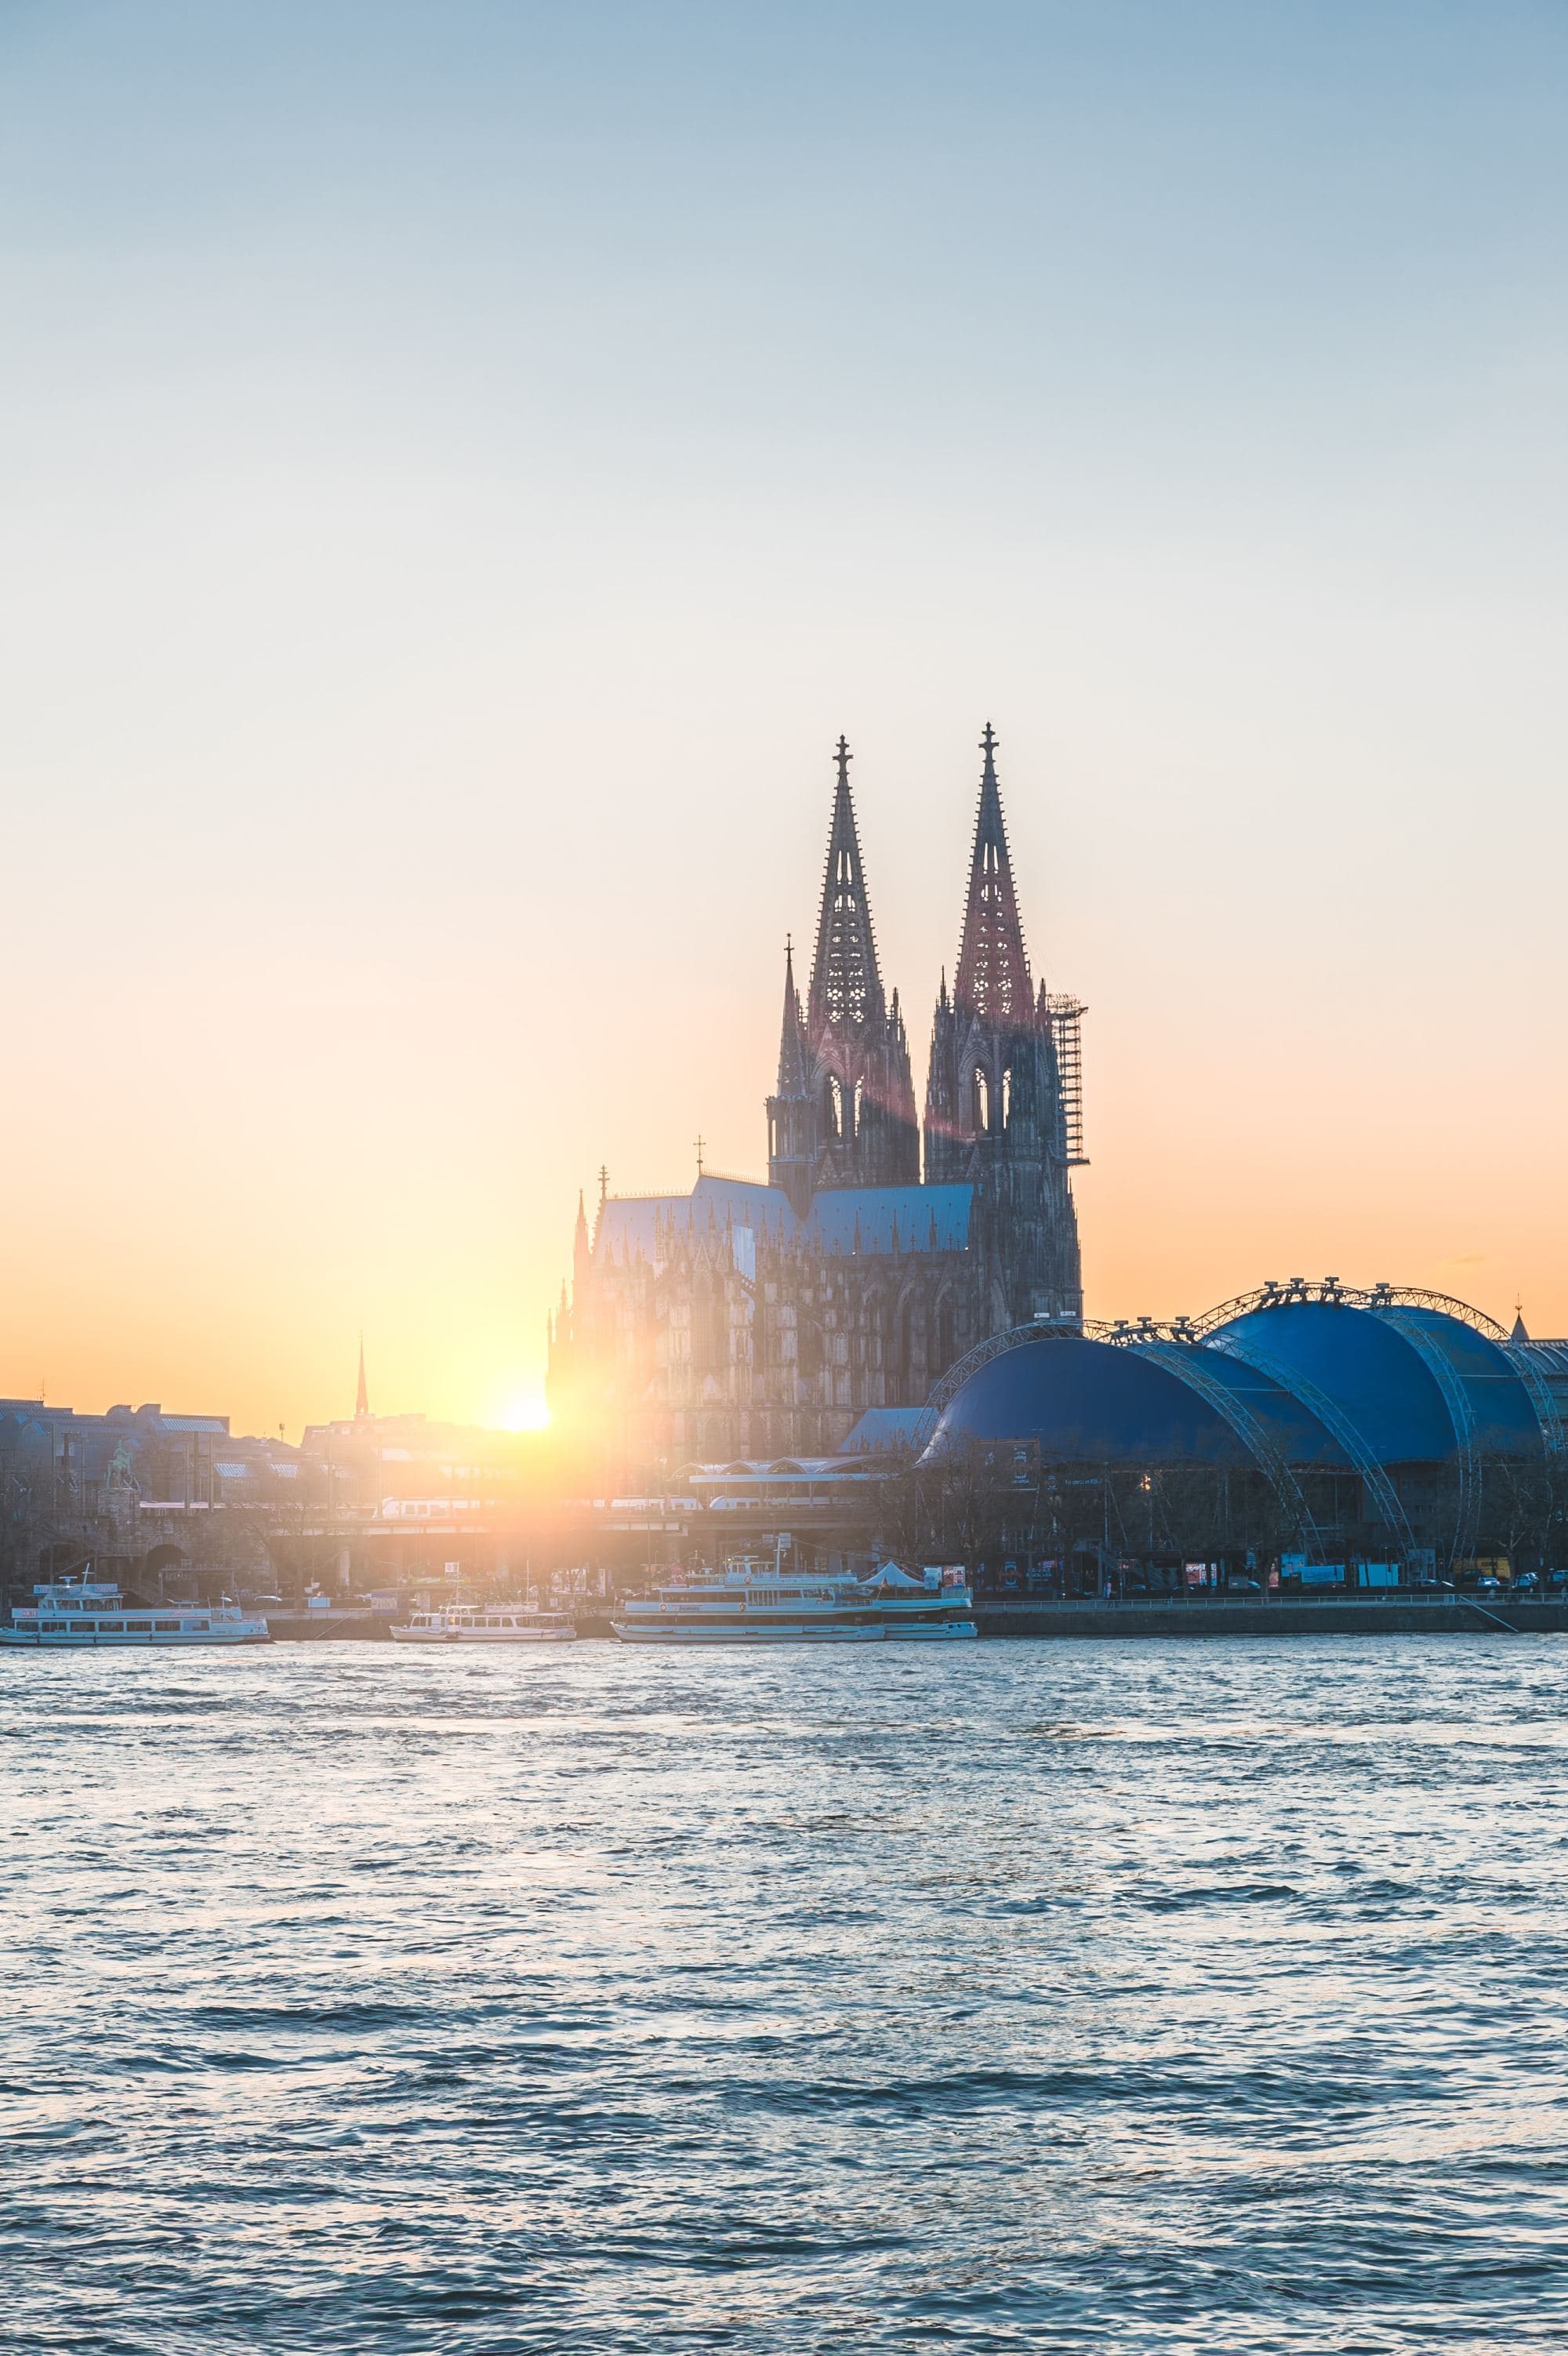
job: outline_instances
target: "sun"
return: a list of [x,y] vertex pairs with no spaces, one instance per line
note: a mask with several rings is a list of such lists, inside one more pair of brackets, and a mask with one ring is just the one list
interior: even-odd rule
[[549,1407],[542,1397],[535,1395],[512,1401],[502,1418],[502,1428],[514,1432],[530,1432],[544,1430],[552,1420]]

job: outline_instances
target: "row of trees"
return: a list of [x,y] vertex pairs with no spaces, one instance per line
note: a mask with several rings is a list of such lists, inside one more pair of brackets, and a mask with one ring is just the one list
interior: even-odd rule
[[[1226,1561],[1234,1566],[1251,1554],[1260,1563],[1290,1551],[1320,1551],[1337,1559],[1392,1559],[1405,1551],[1404,1541],[1381,1522],[1364,1517],[1360,1483],[1351,1476],[1300,1475],[1311,1530],[1260,1471],[1186,1463],[1138,1470],[1108,1464],[1042,1465],[1033,1449],[977,1441],[926,1469],[908,1462],[886,1485],[882,1533],[889,1550],[907,1559],[983,1562]],[[1508,1557],[1518,1570],[1568,1563],[1568,1478],[1544,1461],[1492,1458],[1479,1468],[1474,1552]],[[1449,1565],[1459,1503],[1456,1473],[1424,1471],[1403,1498],[1418,1543],[1431,1547],[1441,1570]]]

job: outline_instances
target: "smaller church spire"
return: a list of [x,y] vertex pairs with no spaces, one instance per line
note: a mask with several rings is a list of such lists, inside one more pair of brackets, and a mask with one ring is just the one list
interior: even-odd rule
[[355,1414],[356,1423],[369,1420],[370,1417],[363,1335],[361,1331],[360,1338],[358,1381]]
[[795,1099],[809,1097],[811,1090],[800,1005],[792,967],[792,937],[787,937],[785,977],[777,1092],[780,1099]]

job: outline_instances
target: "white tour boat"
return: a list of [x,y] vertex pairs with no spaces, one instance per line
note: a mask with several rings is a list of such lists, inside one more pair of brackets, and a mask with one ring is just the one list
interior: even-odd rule
[[646,1596],[629,1598],[611,1622],[615,1635],[624,1643],[685,1644],[973,1639],[976,1635],[972,1592],[961,1573],[929,1569],[918,1580],[889,1562],[864,1581],[843,1574],[785,1571],[778,1556],[772,1563],[747,1558],[727,1564],[722,1575],[700,1574],[656,1587]]
[[574,1640],[576,1636],[575,1625],[563,1614],[546,1612],[531,1603],[511,1602],[479,1606],[449,1603],[413,1612],[407,1623],[391,1627],[394,1641],[432,1644],[536,1644]]
[[125,1603],[116,1584],[82,1578],[35,1586],[35,1605],[16,1607],[9,1624],[0,1624],[0,1644],[42,1649],[180,1645],[230,1645],[269,1641],[266,1619],[248,1617],[228,1599],[216,1605],[176,1604],[143,1605]]

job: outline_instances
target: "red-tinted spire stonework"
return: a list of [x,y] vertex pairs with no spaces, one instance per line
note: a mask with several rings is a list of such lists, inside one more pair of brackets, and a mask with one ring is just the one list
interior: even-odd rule
[[814,957],[808,995],[809,1028],[814,1044],[824,1031],[863,1026],[882,1018],[885,1003],[848,772],[851,753],[842,734],[836,750],[837,776]]
[[1026,949],[1018,912],[994,760],[997,741],[988,721],[981,744],[984,757],[966,905],[953,997],[955,1007],[1000,1023],[1028,1019],[1033,998]]

